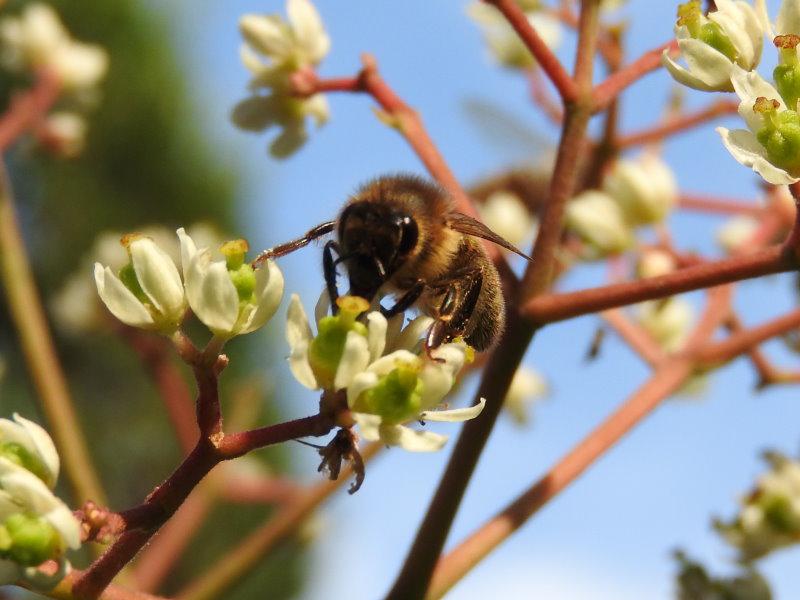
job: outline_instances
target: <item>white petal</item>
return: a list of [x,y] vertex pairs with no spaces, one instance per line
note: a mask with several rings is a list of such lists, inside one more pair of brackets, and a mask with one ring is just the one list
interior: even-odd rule
[[367,320],[368,333],[367,337],[370,359],[370,363],[376,360],[383,354],[386,343],[386,336],[388,325],[386,318],[378,311],[369,312],[366,318]]
[[315,320],[318,325],[321,320],[328,315],[328,314],[331,307],[330,298],[326,287],[321,293],[315,306]]
[[353,378],[356,374],[364,371],[370,363],[370,356],[367,338],[353,330],[347,333],[344,349],[334,379],[334,388],[338,390],[348,387]]
[[776,31],[778,35],[789,34],[800,35],[800,4],[795,0],[783,0],[778,15],[776,22]]
[[304,344],[308,345],[311,341],[313,336],[307,317],[299,297],[297,294],[292,294],[287,314],[286,339],[291,349],[300,344]]
[[705,91],[717,91],[718,87],[706,83],[698,77],[691,73],[685,68],[673,60],[669,55],[669,51],[665,50],[662,54],[662,64],[676,81],[690,88]]
[[122,322],[134,327],[151,328],[154,324],[154,320],[148,310],[108,267],[104,267],[99,263],[95,263],[94,274],[99,296],[111,313]]
[[449,343],[442,345],[431,351],[431,355],[435,358],[443,359],[446,365],[454,375],[458,373],[463,366],[466,359],[466,345],[463,343]]
[[131,242],[129,249],[133,266],[140,286],[158,311],[170,320],[179,321],[183,314],[185,306],[184,288],[178,270],[170,256],[160,248],[149,238],[141,238]]
[[281,60],[289,55],[292,48],[292,44],[287,27],[277,15],[266,15],[246,14],[239,19],[239,26],[240,32],[247,42],[252,45],[254,49],[277,60]]
[[786,106],[775,88],[761,77],[756,71],[748,72],[735,65],[731,73],[731,79],[734,89],[741,100],[738,110],[739,114],[745,121],[751,131],[756,132],[763,126],[763,118],[752,110],[757,98],[762,97],[779,102],[779,111],[785,110]]
[[679,47],[690,72],[708,85],[718,90],[731,90],[730,75],[733,64],[725,55],[700,40],[692,39],[679,41]]
[[282,273],[275,263],[270,260],[255,271],[256,281],[255,296],[256,306],[255,310],[250,316],[247,323],[242,326],[240,333],[245,334],[253,331],[261,327],[273,316],[279,305],[283,295],[284,285],[284,279]]
[[420,360],[418,356],[406,350],[398,350],[382,357],[370,364],[367,370],[380,376],[386,375],[396,368],[398,364],[407,364],[414,365],[418,364]]
[[298,294],[292,294],[287,314],[286,339],[290,347],[289,366],[294,376],[301,384],[309,389],[315,390],[319,387],[308,360],[308,349],[312,339],[312,334],[307,317]]
[[765,0],[755,0],[754,5],[759,24],[766,34],[769,39],[773,39],[775,37],[775,33],[770,22]]
[[[708,18],[715,23],[719,25],[725,35],[727,35],[734,47],[739,52],[739,58],[737,64],[748,70],[753,66],[753,59],[756,54],[756,46],[750,36],[748,30],[743,27],[741,13],[736,9],[729,11],[723,11],[718,5],[718,10],[709,13]],[[762,39],[759,36],[758,43]]]
[[380,431],[381,419],[379,416],[370,414],[353,412],[351,414],[359,427],[360,436],[369,441],[376,441],[380,439]]
[[420,372],[419,376],[423,384],[421,404],[423,409],[429,409],[437,406],[451,389],[455,381],[453,371],[445,364],[426,361]]
[[351,409],[362,393],[376,386],[379,381],[379,376],[374,373],[368,371],[364,371],[355,375],[347,389],[347,395],[348,405]]
[[181,227],[176,232],[179,238],[181,254],[181,266],[185,279],[189,265],[194,257],[197,253],[197,247],[193,239],[186,233],[185,229]]
[[44,482],[51,488],[54,486],[59,474],[60,464],[60,459],[54,444],[51,438],[45,429],[36,423],[22,417],[18,414],[14,413],[13,417],[16,422],[24,428],[30,439],[40,460],[44,463],[50,474],[50,480]]
[[438,451],[444,446],[447,441],[447,436],[442,435],[427,431],[420,431],[399,425],[381,425],[380,430],[380,439],[387,444],[399,446],[408,451],[415,452],[427,452]]
[[239,53],[240,59],[247,70],[251,72],[255,77],[259,76],[266,66],[258,55],[249,44],[241,44]]
[[209,250],[203,249],[197,253],[189,265],[186,276],[186,291],[190,306],[198,318],[202,322],[214,332],[221,334],[231,334],[239,316],[239,300],[237,291],[230,278],[225,263],[221,261],[211,262]]
[[316,94],[305,100],[303,104],[303,109],[305,114],[312,116],[317,127],[320,127],[326,123],[330,117],[330,109],[326,97],[322,94]]
[[424,338],[427,331],[433,323],[433,318],[426,316],[418,316],[409,323],[396,340],[391,349],[394,350],[404,349],[412,352],[416,350],[421,339]]
[[482,397],[477,404],[471,407],[456,409],[433,411],[426,411],[422,413],[419,418],[424,421],[459,422],[469,420],[478,416],[482,411],[486,404],[486,400]]
[[737,130],[731,131],[720,126],[717,131],[721,136],[725,147],[740,164],[751,168],[758,173],[768,182],[776,185],[794,183],[800,180],[789,175],[786,171],[775,166],[766,158],[766,150],[761,146],[752,132],[745,130]]
[[300,44],[308,58],[315,64],[322,60],[330,48],[330,40],[324,29],[323,23],[316,9],[309,0],[287,0],[287,11],[288,19],[294,31],[297,40]]
[[290,355],[288,359],[290,369],[295,378],[305,387],[312,390],[321,389],[310,366],[308,355],[309,342],[305,341],[300,341],[291,347]]

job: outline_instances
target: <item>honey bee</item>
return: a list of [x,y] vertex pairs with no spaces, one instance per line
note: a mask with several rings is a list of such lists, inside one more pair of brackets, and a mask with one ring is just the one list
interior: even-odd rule
[[323,266],[326,284],[334,310],[338,291],[336,280],[338,264],[343,264],[347,269],[351,294],[371,300],[381,291],[395,295],[395,305],[381,309],[387,319],[415,306],[434,319],[424,343],[427,352],[460,336],[476,350],[489,349],[505,327],[505,306],[498,271],[478,238],[485,239],[531,260],[527,256],[479,221],[456,211],[449,195],[437,185],[415,176],[395,175],[377,178],[365,184],[348,200],[336,219],[317,226],[300,238],[265,251],[255,260],[255,264],[290,253],[325,235],[335,232],[338,239],[326,242],[323,253]]

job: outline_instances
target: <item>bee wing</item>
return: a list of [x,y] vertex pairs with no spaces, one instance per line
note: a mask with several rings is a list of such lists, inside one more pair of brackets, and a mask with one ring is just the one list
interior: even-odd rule
[[505,249],[515,253],[530,261],[533,259],[518,249],[505,239],[494,232],[481,222],[467,215],[457,212],[453,212],[448,216],[447,225],[449,228],[464,234],[484,239],[500,246]]

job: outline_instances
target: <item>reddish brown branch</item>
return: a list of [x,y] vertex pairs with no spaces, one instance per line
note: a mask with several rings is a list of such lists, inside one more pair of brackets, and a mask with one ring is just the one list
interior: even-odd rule
[[794,310],[787,314],[759,326],[736,332],[723,341],[707,345],[696,353],[696,359],[702,366],[712,367],[728,361],[756,347],[762,342],[800,327],[800,310]]
[[218,451],[222,459],[231,459],[245,454],[255,449],[307,436],[324,436],[334,428],[334,420],[328,415],[319,414],[244,432],[225,435],[219,444]]
[[612,309],[600,313],[604,320],[611,325],[618,335],[645,361],[652,366],[662,363],[667,356],[663,351],[648,333],[644,329],[633,322],[618,309]]
[[749,255],[702,263],[662,276],[573,292],[540,296],[529,301],[523,308],[523,314],[537,324],[546,324],[612,308],[664,297],[680,293],[766,275],[797,269],[797,259],[791,246],[785,244],[763,250]]
[[678,201],[678,207],[685,210],[729,215],[748,214],[757,214],[763,211],[764,207],[746,201],[687,194],[683,193]]
[[555,87],[564,104],[574,102],[578,95],[578,86],[555,55],[539,35],[531,24],[524,12],[514,0],[484,0],[489,4],[493,5],[504,15]]
[[599,112],[605,109],[623,90],[643,77],[661,66],[661,56],[664,50],[668,48],[671,52],[677,50],[677,42],[673,40],[645,53],[635,61],[609,76],[606,80],[595,87],[593,91],[594,105],[594,112]]
[[668,137],[695,127],[718,117],[736,113],[738,108],[738,102],[730,100],[717,100],[699,111],[686,114],[673,118],[662,124],[651,128],[621,136],[616,140],[616,144],[619,149],[624,149],[634,146],[656,142],[660,141]]
[[0,153],[4,152],[24,133],[39,123],[57,100],[61,90],[61,83],[52,71],[43,70],[38,73],[36,85],[28,91],[14,96],[11,101],[11,107],[0,119]]

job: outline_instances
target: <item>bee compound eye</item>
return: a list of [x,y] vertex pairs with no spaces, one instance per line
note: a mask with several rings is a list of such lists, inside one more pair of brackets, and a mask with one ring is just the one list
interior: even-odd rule
[[405,216],[400,223],[401,235],[398,249],[400,254],[407,254],[414,248],[418,240],[418,228],[416,223],[411,217]]

